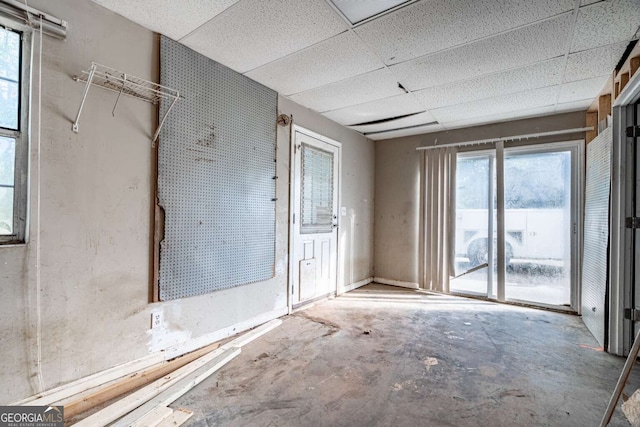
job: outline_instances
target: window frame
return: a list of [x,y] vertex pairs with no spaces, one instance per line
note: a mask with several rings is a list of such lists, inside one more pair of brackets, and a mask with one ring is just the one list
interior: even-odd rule
[[7,235],[0,235],[0,245],[22,244],[28,242],[28,209],[29,187],[29,161],[30,143],[29,139],[30,123],[29,119],[30,111],[30,100],[32,57],[32,29],[9,19],[0,16],[0,26],[4,29],[18,33],[20,37],[20,75],[19,86],[20,92],[18,106],[19,110],[17,130],[0,127],[0,136],[15,139],[13,218],[13,234]]

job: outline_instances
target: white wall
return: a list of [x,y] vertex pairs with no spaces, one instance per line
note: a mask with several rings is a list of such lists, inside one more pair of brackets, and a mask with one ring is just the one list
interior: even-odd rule
[[[375,277],[406,282],[419,283],[419,196],[420,154],[415,149],[420,146],[433,145],[436,140],[439,145],[475,140],[583,127],[585,126],[585,112],[570,113],[501,123],[408,137],[385,140],[376,142],[375,164],[375,240],[374,253]],[[537,139],[531,142],[551,142],[584,139],[584,133],[578,133]]]
[[[274,279],[209,294],[165,303],[149,303],[152,217],[152,151],[150,141],[156,122],[156,110],[144,102],[122,97],[115,118],[110,115],[116,94],[92,88],[80,122],[80,134],[74,134],[70,127],[80,102],[83,86],[70,79],[95,61],[156,82],[158,78],[158,36],[151,32],[87,0],[29,0],[29,4],[69,22],[67,41],[44,37],[43,62],[41,181],[40,203],[38,207],[37,134],[34,120],[31,153],[30,242],[26,245],[0,248],[0,385],[0,404],[14,401],[38,391],[37,370],[37,342],[41,343],[41,368],[45,389],[145,356],[155,350],[187,342],[203,344],[219,336],[214,333],[225,328],[224,334],[283,313],[287,306],[289,128],[278,127],[278,169],[276,231],[276,273]],[[373,274],[373,189],[374,143],[281,97],[279,110],[294,115],[294,122],[343,143],[343,204],[356,220],[341,228],[340,238],[347,241],[340,262],[345,283],[369,277]],[[157,309],[164,310],[165,327],[150,331],[150,312]],[[37,83],[38,48],[34,48],[34,79]],[[36,267],[36,249],[39,242],[41,250],[40,272]],[[37,207],[41,212],[41,233],[37,233]],[[39,315],[42,327],[40,336],[36,335]],[[34,86],[34,111],[38,86]],[[38,293],[41,301],[39,310],[36,303]]]

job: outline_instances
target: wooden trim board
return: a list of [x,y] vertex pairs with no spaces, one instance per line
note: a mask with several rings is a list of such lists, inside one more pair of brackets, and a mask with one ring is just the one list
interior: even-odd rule
[[241,353],[240,347],[234,347],[226,350],[224,354],[210,362],[196,371],[190,374],[166,390],[145,403],[114,423],[112,427],[146,427],[145,419],[160,408],[163,408],[169,405],[217,371]]
[[67,398],[86,390],[126,376],[147,368],[164,362],[164,353],[158,352],[141,358],[97,373],[77,380],[10,404],[13,406],[26,406],[49,405]]
[[120,381],[106,385],[105,387],[96,387],[91,393],[78,397],[71,401],[64,402],[56,402],[57,405],[62,404],[64,407],[65,418],[70,419],[92,408],[130,392],[135,389],[150,383],[169,374],[179,368],[216,349],[221,345],[219,343],[215,343],[162,364],[139,373],[135,373]]
[[[246,333],[213,351],[140,389],[75,424],[79,427],[91,427],[97,425],[106,425],[125,415],[159,395],[172,386],[204,366],[215,360],[227,362],[239,354],[239,348],[249,343],[283,323],[280,319],[275,319]],[[212,363],[216,365],[217,361]]]

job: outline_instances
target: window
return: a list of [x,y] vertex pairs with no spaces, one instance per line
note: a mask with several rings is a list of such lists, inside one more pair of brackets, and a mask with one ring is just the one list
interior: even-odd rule
[[27,189],[28,141],[27,135],[28,123],[28,93],[30,53],[28,38],[29,33],[6,27],[0,25],[0,243],[19,243],[25,241],[27,205]]

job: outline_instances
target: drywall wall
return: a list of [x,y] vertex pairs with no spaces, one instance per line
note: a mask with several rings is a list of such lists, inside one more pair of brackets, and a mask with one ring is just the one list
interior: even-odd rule
[[[440,145],[459,142],[564,129],[585,127],[585,112],[570,113],[508,122],[380,141],[376,141],[375,166],[375,234],[374,254],[375,276],[383,279],[420,284],[419,273],[419,201],[420,155],[415,148],[436,143]],[[583,139],[585,133],[580,133],[535,139],[535,142],[552,142]]]
[[293,123],[342,143],[341,206],[346,208],[346,216],[341,216],[338,247],[339,254],[338,287],[343,288],[373,276],[373,237],[374,215],[374,167],[375,147],[372,141],[324,117],[281,96],[279,100],[279,109],[282,113],[293,116]]
[[[34,114],[31,155],[30,238],[28,245],[0,248],[0,382],[0,403],[13,402],[43,388],[47,389],[144,356],[161,349],[168,349],[167,354],[174,355],[286,313],[287,304],[289,127],[278,127],[276,227],[276,256],[274,279],[200,296],[161,303],[150,303],[150,265],[151,255],[153,156],[150,140],[157,121],[155,107],[123,96],[114,117],[110,114],[117,94],[92,88],[82,114],[79,135],[70,131],[84,87],[70,79],[95,61],[146,79],[158,81],[158,36],[88,0],[29,0],[30,5],[69,22],[67,41],[43,37],[41,191],[38,195],[37,118]],[[343,282],[371,277],[373,248],[373,185],[374,143],[281,97],[280,111],[294,115],[295,122],[343,143],[343,204],[355,220],[340,229]],[[152,310],[163,312],[161,327],[150,330]],[[36,42],[34,83],[38,82],[38,51]],[[39,243],[41,259],[38,267],[36,254]],[[42,228],[38,234],[38,210]],[[37,83],[34,89],[34,103],[37,99]]]

